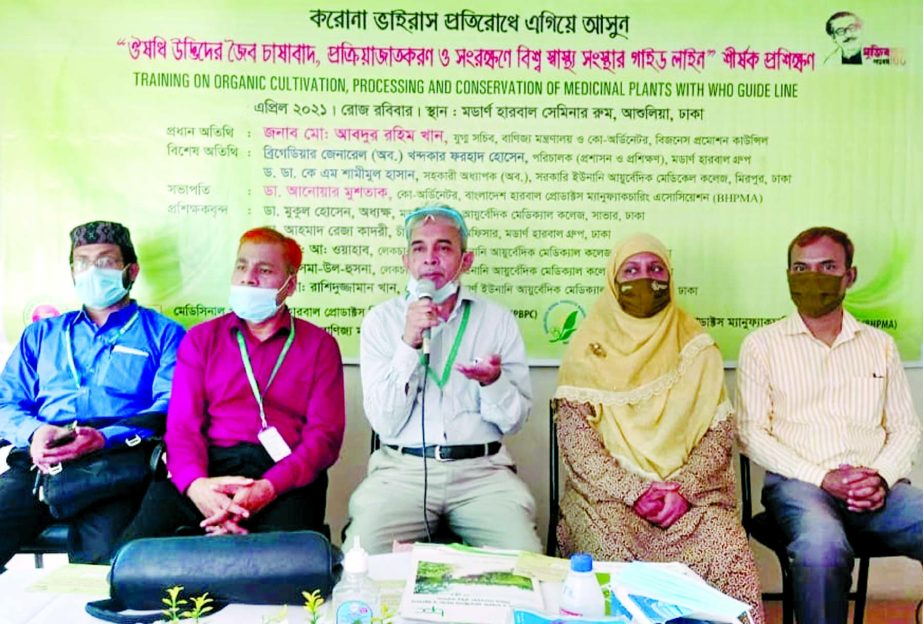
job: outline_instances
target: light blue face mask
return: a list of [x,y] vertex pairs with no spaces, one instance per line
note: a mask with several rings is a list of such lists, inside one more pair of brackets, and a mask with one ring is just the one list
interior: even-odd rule
[[125,297],[128,292],[123,283],[123,276],[125,269],[107,269],[92,267],[74,276],[75,291],[81,302],[88,308],[103,309],[113,305]]
[[[432,292],[432,298],[434,303],[441,304],[457,292],[460,284],[454,280],[448,282],[441,287]],[[414,301],[420,298],[420,281],[411,276],[408,280],[407,291],[411,300]]]
[[231,285],[229,300],[229,306],[236,315],[245,321],[260,322],[269,318],[278,311],[281,305],[276,302],[277,296],[286,286],[289,282],[290,276],[279,289],[266,288],[238,285]]
[[[682,572],[662,564],[652,564],[644,562],[631,562],[623,567],[615,576],[613,583],[620,591],[662,601],[655,607],[658,613],[672,617],[686,617],[695,619],[729,621],[754,621],[747,614],[750,606],[724,594],[695,578],[687,576]],[[640,608],[645,611],[643,603]]]

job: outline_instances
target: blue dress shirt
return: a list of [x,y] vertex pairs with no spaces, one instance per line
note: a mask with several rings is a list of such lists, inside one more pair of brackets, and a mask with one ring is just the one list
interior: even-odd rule
[[178,346],[185,332],[182,326],[159,313],[131,301],[129,305],[110,314],[106,322],[99,328],[83,310],[70,312],[58,317],[38,321],[26,327],[18,345],[8,360],[0,378],[0,437],[16,447],[28,446],[31,435],[43,424],[65,425],[74,421],[103,420],[99,428],[109,448],[137,435],[143,438],[153,434],[149,430],[123,426],[106,426],[105,421],[115,422],[128,417],[151,413],[166,413]]

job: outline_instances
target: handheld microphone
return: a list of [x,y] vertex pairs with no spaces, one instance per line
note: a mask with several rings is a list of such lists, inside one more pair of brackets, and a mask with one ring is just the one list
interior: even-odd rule
[[[426,279],[420,279],[417,285],[417,300],[427,299],[433,301],[436,289],[435,284],[432,280]],[[422,333],[422,353],[427,360],[430,354],[431,328],[425,328]]]

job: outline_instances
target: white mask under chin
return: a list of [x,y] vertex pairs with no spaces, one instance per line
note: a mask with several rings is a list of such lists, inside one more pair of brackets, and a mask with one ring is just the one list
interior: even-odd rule
[[277,290],[269,288],[262,288],[239,285],[232,285],[230,290],[229,305],[235,314],[242,319],[254,322],[260,322],[272,316],[280,307],[276,302]]
[[269,318],[281,308],[281,304],[277,303],[277,295],[288,285],[289,277],[279,289],[263,288],[241,285],[232,285],[230,289],[229,306],[236,315],[242,319],[253,322],[260,322]]
[[[454,280],[448,282],[441,287],[435,290],[432,294],[433,303],[441,304],[457,292],[460,284]],[[412,301],[420,298],[420,287],[419,289],[420,280],[411,277],[408,279],[407,290]]]

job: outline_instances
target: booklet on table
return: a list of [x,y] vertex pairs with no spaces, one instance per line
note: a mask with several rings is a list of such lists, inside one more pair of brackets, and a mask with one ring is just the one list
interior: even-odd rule
[[509,617],[512,608],[519,607],[540,611],[544,607],[539,581],[532,577],[513,573],[519,552],[488,549],[478,549],[455,545],[415,544],[413,550],[413,577],[406,585],[400,605],[400,616],[407,619],[465,624],[495,624],[505,622]]

